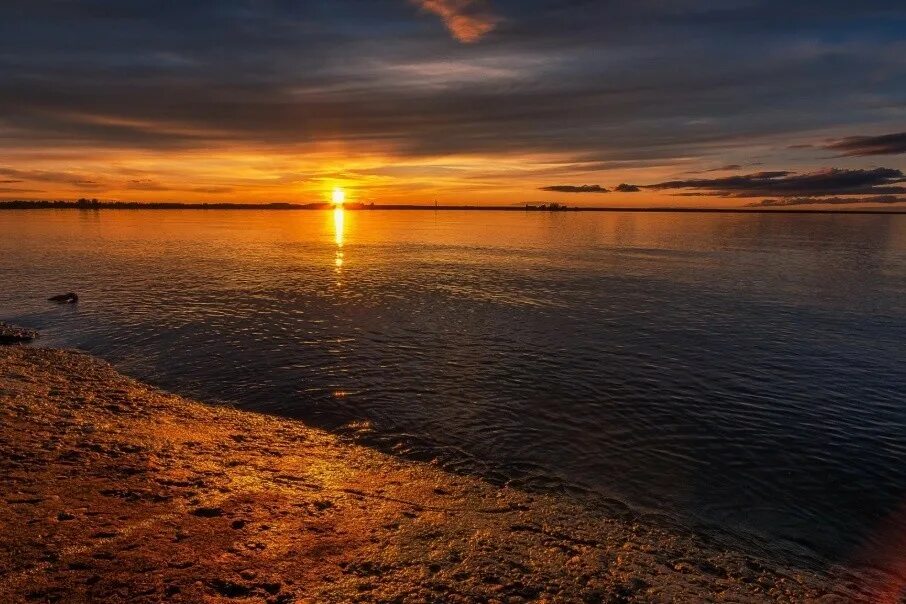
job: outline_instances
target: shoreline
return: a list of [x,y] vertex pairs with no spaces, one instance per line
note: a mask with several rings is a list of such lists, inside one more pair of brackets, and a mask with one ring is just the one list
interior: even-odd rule
[[432,465],[398,459],[292,420],[195,402],[151,387],[118,373],[108,364],[81,352],[17,346],[0,348],[0,471],[6,478],[0,485],[0,601],[242,601],[279,603],[366,601],[524,602],[813,601],[830,602],[881,601],[864,580],[841,567],[821,573],[782,566],[639,521],[611,517],[561,498],[496,487],[480,479],[450,474]]
[[332,210],[340,207],[345,210],[355,211],[476,211],[541,213],[584,212],[649,213],[760,214],[802,214],[905,215],[906,210],[871,207],[848,209],[820,209],[753,207],[747,206],[716,208],[637,206],[562,206],[555,208],[541,207],[530,202],[525,205],[483,205],[452,204],[440,205],[418,204],[383,204],[347,203],[340,206],[324,202],[306,203],[242,203],[128,202],[104,202],[97,205],[81,206],[75,202],[32,201],[27,202],[11,201],[0,201],[0,210],[77,210],[81,211],[138,210],[192,210],[317,211]]

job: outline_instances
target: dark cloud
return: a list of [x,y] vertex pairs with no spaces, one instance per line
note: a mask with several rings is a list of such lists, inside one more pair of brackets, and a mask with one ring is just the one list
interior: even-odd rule
[[860,156],[889,155],[906,153],[906,131],[892,134],[873,136],[855,136],[841,139],[823,147],[830,150],[841,151],[843,156]]
[[553,185],[551,186],[541,187],[540,190],[565,193],[608,193],[609,190],[598,185]]
[[642,189],[639,186],[625,183],[621,183],[614,188],[614,191],[619,192],[638,192]]
[[892,195],[880,195],[882,196],[859,197],[833,197],[827,198],[803,197],[799,197],[780,199],[765,199],[761,201],[748,204],[746,207],[784,207],[808,205],[840,205],[863,204],[889,204],[906,203],[906,197],[900,197]]
[[889,168],[869,169],[827,169],[809,173],[798,174],[788,171],[767,171],[745,175],[708,179],[691,179],[670,181],[644,186],[652,190],[695,189],[694,194],[709,194],[726,197],[749,197],[764,196],[801,197],[838,195],[906,194],[906,186],[899,184],[906,182],[902,171]]
[[728,164],[717,168],[713,168],[705,171],[706,172],[712,172],[739,170],[742,166],[738,164]]

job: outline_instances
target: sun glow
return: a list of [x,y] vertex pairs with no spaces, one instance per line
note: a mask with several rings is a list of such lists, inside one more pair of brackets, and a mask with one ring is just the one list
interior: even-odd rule
[[334,205],[340,206],[344,204],[345,200],[345,191],[340,188],[334,188],[332,194],[332,201]]

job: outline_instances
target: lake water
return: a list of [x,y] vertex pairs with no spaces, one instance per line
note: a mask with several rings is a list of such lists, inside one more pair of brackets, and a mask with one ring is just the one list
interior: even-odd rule
[[[527,488],[618,499],[639,510],[788,554],[884,564],[884,541],[906,524],[906,216],[842,215],[372,211],[32,211],[0,211],[0,318],[43,330],[43,345],[78,347],[110,360],[122,371],[180,393],[306,420],[402,455],[437,460],[448,468]],[[81,303],[62,307],[45,302],[47,295],[78,291]]]

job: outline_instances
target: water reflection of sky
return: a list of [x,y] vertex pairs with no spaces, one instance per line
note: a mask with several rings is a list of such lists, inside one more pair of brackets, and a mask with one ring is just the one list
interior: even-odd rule
[[[0,317],[43,329],[45,344],[77,346],[108,358],[128,372],[185,393],[306,419],[334,429],[350,423],[371,426],[368,443],[531,488],[583,488],[650,509],[669,511],[685,522],[706,522],[772,536],[772,542],[792,551],[812,548],[839,558],[871,551],[881,517],[895,518],[906,488],[906,418],[902,407],[906,298],[906,220],[898,216],[523,213],[352,211],[338,208],[327,212],[0,212],[0,282]],[[73,290],[83,299],[76,309],[48,306],[47,295]]]

